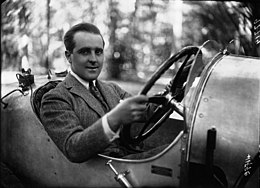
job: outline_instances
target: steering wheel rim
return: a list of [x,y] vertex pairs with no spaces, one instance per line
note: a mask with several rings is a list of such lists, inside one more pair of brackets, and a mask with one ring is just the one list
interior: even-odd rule
[[146,95],[151,88],[155,83],[161,76],[161,75],[165,73],[165,71],[169,69],[173,64],[173,63],[177,62],[178,59],[180,59],[186,55],[187,55],[187,53],[191,52],[192,54],[196,54],[199,49],[199,47],[193,46],[189,46],[184,48],[183,49],[174,55],[169,58],[164,62],[162,64],[155,73],[154,73],[146,84],[143,88],[139,93],[139,94]]
[[[129,149],[133,151],[140,152],[140,150],[136,150],[134,146],[137,146],[146,139],[154,133],[176,108],[171,108],[177,104],[173,102],[174,96],[158,96],[149,98],[149,102],[152,103],[161,104],[155,111],[152,116],[145,124],[142,129],[137,136],[131,136],[131,125],[124,126],[120,133],[121,134],[120,138],[122,143]],[[199,47],[194,46],[190,46],[184,48],[180,51],[166,60],[157,70],[151,77],[139,93],[141,95],[146,95],[159,78],[176,62],[180,59],[186,56],[185,60],[182,64],[177,73],[173,79],[172,85],[170,89],[170,95],[173,95],[176,91],[178,87],[178,79],[183,71],[188,61],[192,55],[196,55],[199,50]],[[156,122],[148,131],[144,132],[147,127],[155,118]]]

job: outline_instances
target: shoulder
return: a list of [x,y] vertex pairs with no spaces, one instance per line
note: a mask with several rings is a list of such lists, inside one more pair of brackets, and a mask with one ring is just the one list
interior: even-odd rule
[[104,87],[109,87],[109,88],[114,90],[117,91],[124,91],[124,89],[123,89],[116,83],[112,81],[107,81],[101,80],[103,81],[99,80],[98,79],[98,84],[99,84]]
[[115,88],[121,88],[122,89],[118,84],[112,81],[106,81],[102,80],[102,81],[99,80],[98,82],[101,84],[107,85],[107,86]]
[[56,98],[65,98],[69,93],[67,89],[64,85],[64,81],[63,81],[56,83],[52,83],[50,82],[46,84],[44,88],[45,90],[45,94],[43,95],[43,99],[55,97]]
[[119,96],[120,96],[121,99],[126,98],[131,96],[131,94],[130,94],[120,86],[116,83],[112,81],[107,81],[101,80],[103,81],[98,80],[99,84],[105,86],[105,87],[110,89],[111,90]]

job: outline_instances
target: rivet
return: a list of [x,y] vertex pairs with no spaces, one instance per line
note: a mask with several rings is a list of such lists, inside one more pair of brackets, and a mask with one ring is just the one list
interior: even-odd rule
[[205,117],[204,116],[203,113],[200,113],[199,116],[201,118]]
[[208,98],[204,98],[203,100],[204,102],[208,102]]

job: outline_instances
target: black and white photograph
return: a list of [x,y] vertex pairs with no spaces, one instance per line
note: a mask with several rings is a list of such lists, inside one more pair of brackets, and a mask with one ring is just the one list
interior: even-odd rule
[[85,188],[150,188],[259,188],[260,181],[260,0],[217,1],[187,0],[4,0],[1,4],[1,140],[0,165],[1,169],[0,186],[4,188],[51,187]]

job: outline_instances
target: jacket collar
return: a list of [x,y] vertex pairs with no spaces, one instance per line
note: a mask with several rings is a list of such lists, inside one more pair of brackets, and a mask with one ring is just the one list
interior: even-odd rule
[[[85,102],[95,111],[102,117],[105,113],[101,105],[97,100],[90,92],[87,88],[80,83],[76,78],[69,73],[65,79],[64,82],[64,86],[72,93],[79,96],[84,99]],[[110,109],[111,109],[118,104],[118,101],[116,95],[112,89],[106,84],[103,82],[97,79],[96,84],[99,89],[101,93],[104,97]]]

